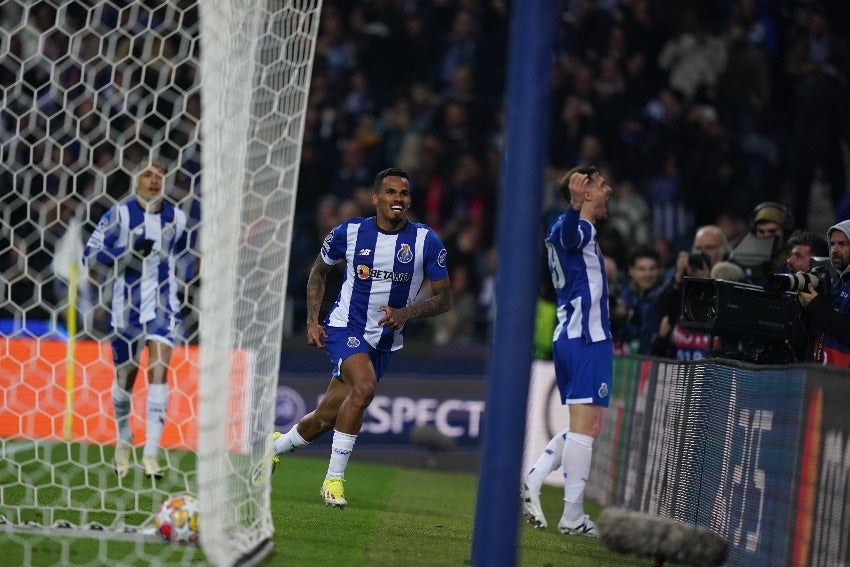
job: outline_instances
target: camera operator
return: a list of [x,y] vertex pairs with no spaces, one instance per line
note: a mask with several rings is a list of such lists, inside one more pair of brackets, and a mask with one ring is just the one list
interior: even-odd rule
[[757,205],[752,211],[751,230],[759,238],[770,237],[775,237],[772,255],[770,259],[774,271],[785,267],[787,250],[786,242],[793,228],[793,219],[788,209],[779,203],[771,201],[767,201]]
[[658,332],[650,348],[650,354],[685,360],[699,359],[707,356],[711,349],[707,334],[682,328],[678,323],[681,316],[682,292],[682,283],[685,276],[694,277],[710,277],[712,268],[727,257],[730,248],[727,240],[720,227],[713,225],[701,226],[696,232],[691,250],[679,252],[673,271],[669,274],[655,298],[654,307],[661,320]]
[[[777,272],[769,275],[765,284],[765,289],[770,289],[773,284],[773,291],[799,291],[805,289],[810,280],[809,274],[815,266],[814,258],[818,257],[822,258],[829,256],[829,247],[825,238],[815,233],[799,229],[793,232],[788,240],[787,247],[790,251],[786,263],[788,274]],[[799,319],[795,323],[794,332],[789,343],[796,361],[812,361],[812,354],[811,340],[809,336],[810,317],[801,313]],[[824,281],[821,286],[829,284]]]
[[832,283],[831,289],[825,289],[821,286],[808,285],[805,291],[799,291],[798,298],[803,310],[803,314],[808,322],[809,335],[812,340],[811,360],[818,363],[850,368],[850,218],[833,226],[826,232],[829,245],[829,255],[833,266],[839,275],[837,281]]

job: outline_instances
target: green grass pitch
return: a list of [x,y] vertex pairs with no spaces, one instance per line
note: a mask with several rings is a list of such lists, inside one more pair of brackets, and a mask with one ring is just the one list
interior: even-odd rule
[[[362,463],[353,458],[347,470],[346,494],[349,504],[346,509],[326,508],[318,495],[327,465],[327,458],[297,455],[284,457],[271,480],[271,509],[275,527],[274,548],[265,565],[310,566],[424,566],[465,565],[470,557],[477,487],[475,475]],[[130,483],[136,473],[139,485],[128,491],[119,486],[111,469],[111,447],[47,444],[39,446],[39,459],[53,461],[53,472],[24,451],[8,454],[0,468],[0,513],[9,518],[14,506],[27,503],[22,509],[22,519],[46,524],[45,505],[56,506],[68,498],[90,502],[90,507],[105,510],[85,518],[60,508],[52,517],[78,524],[93,521],[109,526],[116,520],[136,526],[148,519],[165,495],[190,490],[195,484],[195,459],[191,453],[169,453],[170,472],[155,491],[139,474],[131,471]],[[64,545],[53,538],[0,529],[0,556],[7,565],[91,565],[208,564],[201,550],[179,548],[157,543],[143,543],[84,537],[62,538]],[[605,549],[595,539],[560,535],[554,527],[561,512],[561,489],[545,485],[541,500],[551,527],[542,531],[520,523],[517,565],[585,567],[647,566],[650,559],[617,555]],[[106,489],[78,488],[85,485],[82,475],[93,475],[88,484]],[[586,506],[591,516],[597,516],[600,509],[591,502]],[[20,480],[34,474],[38,489]],[[131,507],[141,512],[122,515],[122,511]]]

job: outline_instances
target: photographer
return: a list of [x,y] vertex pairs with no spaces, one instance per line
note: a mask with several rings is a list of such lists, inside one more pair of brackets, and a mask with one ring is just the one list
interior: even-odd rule
[[[766,290],[774,286],[773,291],[778,292],[804,289],[809,281],[807,277],[815,266],[814,258],[821,258],[829,256],[829,245],[824,237],[809,231],[798,229],[793,232],[788,240],[787,247],[790,251],[786,264],[788,273],[775,272],[768,276],[765,286]],[[810,340],[809,333],[810,317],[802,313],[795,325],[793,336],[790,341],[790,346],[797,361],[812,361]],[[820,286],[829,285],[826,280]]]
[[820,286],[818,291],[812,283],[808,285],[806,290],[798,292],[798,298],[803,310],[803,314],[809,324],[811,343],[811,360],[818,363],[850,368],[850,220],[845,220],[831,227],[827,233],[829,253],[833,266],[839,274],[838,280],[832,283],[831,289],[825,290]]
[[725,259],[729,252],[729,243],[719,227],[714,225],[706,225],[698,229],[695,234],[691,251],[680,251],[674,268],[655,297],[654,307],[657,314],[661,319],[661,324],[650,348],[650,354],[657,356],[664,356],[681,360],[692,360],[704,358],[711,350],[710,338],[706,334],[682,328],[678,323],[681,316],[682,284],[684,277],[710,277],[711,269],[719,262]]

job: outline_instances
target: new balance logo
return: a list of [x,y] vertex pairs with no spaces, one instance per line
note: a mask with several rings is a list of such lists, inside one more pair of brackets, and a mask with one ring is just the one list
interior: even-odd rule
[[361,249],[358,253],[359,256],[367,256],[371,254],[373,250],[366,248],[363,249]]

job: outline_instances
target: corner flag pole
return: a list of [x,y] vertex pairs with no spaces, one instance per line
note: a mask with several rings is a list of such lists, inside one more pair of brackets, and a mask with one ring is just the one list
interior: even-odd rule
[[76,310],[78,286],[78,266],[76,260],[71,262],[69,268],[67,322],[67,328],[68,336],[67,340],[65,388],[66,392],[66,398],[64,420],[64,437],[66,441],[70,441],[72,436],[74,391],[75,381],[75,354],[77,327]]

